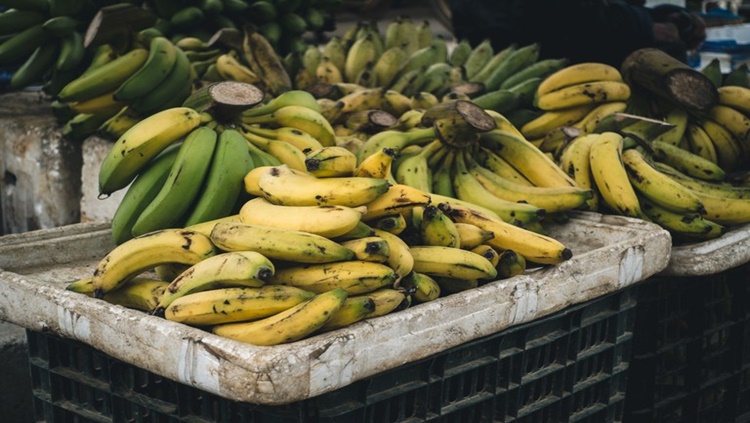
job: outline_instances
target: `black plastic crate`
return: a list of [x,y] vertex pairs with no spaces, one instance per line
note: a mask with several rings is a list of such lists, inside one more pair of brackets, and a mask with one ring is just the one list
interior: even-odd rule
[[639,285],[633,345],[633,355],[630,367],[624,423],[739,423],[750,422],[750,263],[716,274],[697,277],[653,277]]
[[584,423],[618,422],[622,420],[637,294],[630,288],[450,349],[425,359],[399,367],[314,398],[282,406],[258,405],[231,401],[162,377],[110,357],[82,343],[39,332],[27,331],[36,418],[51,423],[67,422],[200,423],[214,422],[279,423],[390,423],[439,422],[443,423],[502,422],[527,423],[557,422]]

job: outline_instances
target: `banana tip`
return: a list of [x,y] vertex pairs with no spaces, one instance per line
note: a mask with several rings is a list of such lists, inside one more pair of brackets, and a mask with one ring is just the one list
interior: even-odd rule
[[569,260],[573,255],[572,251],[568,248],[564,248],[562,252],[562,256],[563,260]]

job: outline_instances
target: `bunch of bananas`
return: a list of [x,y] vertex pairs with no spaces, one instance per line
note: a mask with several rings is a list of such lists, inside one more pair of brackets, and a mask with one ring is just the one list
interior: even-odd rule
[[[292,90],[261,104],[226,115],[213,109],[203,110],[196,98],[205,91],[198,91],[185,102],[190,105],[169,108],[144,118],[125,132],[113,145],[100,165],[99,184],[100,194],[104,196],[128,187],[113,217],[112,229],[115,242],[119,244],[135,236],[160,229],[195,224],[227,216],[237,211],[247,197],[242,194],[242,180],[254,167],[278,165],[300,155],[305,160],[303,152],[334,145],[332,129],[318,111],[316,101],[308,92]],[[237,84],[217,83],[213,88]]]
[[582,187],[590,187],[596,194],[592,207],[598,207],[600,211],[633,217],[657,223],[672,234],[674,242],[681,243],[709,240],[720,236],[731,226],[750,222],[750,200],[748,188],[733,185],[725,180],[726,174],[719,165],[687,150],[654,137],[646,139],[629,134],[625,131],[612,132],[606,131],[575,137],[565,148],[560,157],[560,166]]
[[527,261],[538,265],[558,263],[571,257],[571,251],[556,240],[510,224],[477,207],[450,200],[437,202],[429,193],[401,184],[393,184],[375,174],[380,167],[373,160],[340,172],[317,176],[285,165],[257,167],[246,173],[242,185],[251,198],[243,203],[237,214],[181,228],[155,230],[120,243],[100,260],[92,277],[70,283],[67,289],[165,317],[170,320],[205,328],[218,335],[257,345],[274,345],[293,341],[402,309],[416,302],[429,302],[442,296],[471,289],[484,283],[525,273]]
[[549,75],[538,86],[534,95],[534,104],[541,112],[531,116],[523,121],[514,120],[524,136],[545,152],[556,151],[573,136],[591,133],[600,121],[611,114],[623,112],[627,109],[631,93],[629,85],[624,82],[620,73],[616,68],[603,63],[587,62],[567,66]]
[[333,19],[332,15],[340,5],[341,0],[316,0],[303,2],[298,0],[148,0],[144,4],[157,15],[156,29],[170,37],[180,38],[185,36],[207,41],[219,30],[228,29],[240,30],[249,25],[262,34],[282,56],[290,52],[302,52],[307,45],[302,36],[308,31],[319,32],[332,28]]
[[116,139],[141,119],[160,111],[181,105],[193,90],[193,79],[189,60],[185,52],[165,37],[153,32],[142,31],[137,35],[133,48],[119,55],[110,44],[103,44],[96,49],[93,60],[86,70],[63,87],[56,95],[56,105],[69,112],[61,116],[65,123],[63,134],[73,139],[81,140],[97,132],[107,137]]
[[83,42],[83,34],[90,20],[101,5],[96,5],[86,0],[3,0],[1,5],[7,8],[0,13],[0,68],[6,68],[14,73],[8,87],[13,90],[19,90],[34,84],[44,84],[45,91],[54,94],[61,84],[78,74],[88,59]]
[[323,46],[309,45],[298,60],[289,62],[288,68],[296,88],[320,91],[320,85],[329,87],[317,96],[337,100],[357,89],[378,88],[392,96],[385,110],[398,116],[406,109],[427,108],[445,99],[471,99],[482,107],[503,113],[520,108],[531,106],[534,91],[543,78],[567,64],[565,59],[538,60],[539,46],[535,44],[520,46],[514,45],[496,53],[488,40],[472,47],[465,39],[449,50],[446,38],[434,36],[428,20],[418,24],[408,17],[399,17],[389,23],[383,34],[374,23],[362,21],[340,36],[331,37]]

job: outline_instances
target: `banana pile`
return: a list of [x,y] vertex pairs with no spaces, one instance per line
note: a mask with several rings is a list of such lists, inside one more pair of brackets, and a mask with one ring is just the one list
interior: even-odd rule
[[302,2],[298,0],[148,0],[144,4],[157,16],[156,29],[169,37],[193,37],[207,42],[218,30],[229,29],[242,30],[243,27],[249,25],[266,38],[276,51],[283,56],[291,52],[301,52],[308,46],[303,37],[307,32],[321,32],[331,28],[333,23],[333,14],[341,4],[341,0],[315,0]]
[[566,65],[566,59],[553,59],[539,60],[539,46],[535,44],[521,46],[513,45],[495,52],[488,39],[473,47],[464,39],[452,48],[444,37],[434,36],[428,20],[418,24],[408,17],[399,17],[388,24],[383,34],[374,23],[362,21],[340,36],[332,36],[323,46],[309,45],[298,61],[289,63],[288,70],[296,88],[321,92],[316,96],[336,101],[355,90],[379,88],[387,99],[382,108],[398,117],[407,109],[427,108],[445,99],[471,99],[482,107],[503,113],[531,106],[535,89],[543,78]]
[[[350,166],[350,171],[315,175],[283,165],[255,167],[245,175],[242,186],[252,197],[241,205],[239,213],[181,228],[175,227],[155,230],[121,242],[99,261],[92,276],[70,283],[66,289],[208,330],[218,335],[256,345],[274,345],[290,342],[403,309],[414,303],[427,302],[495,280],[523,274],[529,265],[552,265],[571,258],[571,250],[555,239],[512,225],[477,207],[449,199],[437,202],[429,193],[375,176],[381,167],[372,161]],[[199,125],[182,144],[188,143],[195,132],[210,129]]]
[[52,94],[63,84],[79,73],[87,60],[86,53],[83,42],[83,34],[90,20],[97,10],[91,2],[84,0],[6,0],[1,4],[8,8],[0,13],[0,68],[8,68],[13,74],[8,87],[13,90],[19,90],[35,84],[44,84],[45,91]]
[[142,30],[137,36],[133,48],[119,55],[110,44],[103,44],[97,48],[91,63],[81,74],[61,88],[56,97],[56,107],[68,111],[59,115],[64,122],[63,134],[72,139],[81,140],[97,132],[107,137],[116,139],[130,127],[143,118],[163,110],[181,105],[194,89],[190,63],[185,52],[166,37]]

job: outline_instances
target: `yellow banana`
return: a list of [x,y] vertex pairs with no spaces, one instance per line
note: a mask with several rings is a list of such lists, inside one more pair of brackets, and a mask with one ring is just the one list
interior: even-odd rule
[[161,314],[167,306],[177,299],[191,293],[226,287],[261,287],[273,275],[275,268],[272,262],[262,254],[252,251],[241,251],[216,254],[189,267],[170,282],[164,294],[157,305],[155,312]]
[[365,295],[354,295],[348,297],[343,304],[328,320],[319,330],[323,332],[346,327],[370,317],[375,310],[375,304],[373,300]]
[[415,272],[411,272],[408,276],[401,281],[401,287],[412,293],[410,294],[416,302],[422,303],[432,301],[440,297],[441,291],[440,285],[431,276],[421,273]]
[[429,193],[406,185],[398,184],[388,186],[387,191],[374,200],[366,204],[367,209],[361,220],[365,222],[392,215],[401,213],[417,206],[423,206],[430,203],[431,198]]
[[271,284],[296,286],[296,287],[316,293],[323,293],[338,288],[344,289],[350,295],[364,294],[393,284],[397,277],[395,270],[385,264],[370,261],[349,260],[339,262],[291,266],[278,269],[270,281]]
[[279,228],[247,224],[240,222],[217,222],[211,233],[210,240],[220,249],[226,251],[254,251],[272,259],[303,263],[325,263],[353,259],[354,252],[327,238],[310,233]]
[[227,323],[257,320],[277,314],[314,297],[314,293],[290,286],[263,286],[261,287],[241,287],[219,288],[188,294],[175,299],[163,310],[165,319],[194,326],[210,326]]
[[455,248],[461,248],[461,243],[460,234],[454,222],[447,217],[436,205],[426,205],[423,210],[419,228],[420,239],[424,245],[431,246],[441,246]]
[[373,234],[385,240],[388,244],[389,252],[389,256],[386,264],[395,271],[396,275],[394,286],[398,284],[402,278],[409,274],[413,270],[414,260],[409,247],[400,237],[389,232],[374,228],[372,230]]
[[571,258],[573,254],[571,250],[562,243],[553,238],[533,232],[505,222],[501,220],[463,206],[452,204],[442,203],[437,206],[453,220],[458,223],[469,223],[493,233],[493,238],[485,242],[489,245],[499,250],[514,250],[528,260],[541,264],[556,264]]
[[106,294],[119,288],[129,280],[147,270],[161,264],[172,263],[178,263],[191,265],[215,255],[217,251],[210,239],[204,235],[194,232],[181,229],[166,229],[146,234],[126,241],[110,250],[98,263],[93,276],[93,293],[96,298],[101,298]]
[[543,137],[548,133],[557,128],[563,126],[570,126],[580,121],[590,113],[595,106],[589,104],[585,104],[580,106],[576,106],[569,108],[546,111],[536,118],[523,125],[520,129],[525,138],[530,139],[535,139]]
[[132,279],[116,290],[107,293],[102,299],[110,303],[121,306],[146,312],[150,312],[156,307],[168,284],[167,282],[146,277],[139,276]]
[[481,228],[473,224],[468,223],[456,222],[455,225],[459,235],[460,243],[460,248],[467,249],[473,249],[484,244],[494,237],[494,233],[490,231]]
[[717,89],[719,95],[718,104],[725,106],[731,107],[746,114],[750,114],[750,88],[741,86],[731,85],[729,86],[722,86]]
[[354,251],[356,260],[367,261],[371,261],[381,263],[386,263],[390,255],[389,245],[387,241],[377,236],[367,236],[359,238],[341,241],[341,245]]
[[377,219],[371,220],[367,223],[374,228],[380,229],[391,233],[395,235],[400,235],[407,227],[407,222],[405,218],[402,214],[394,214],[392,215],[384,216]]
[[723,126],[710,119],[704,119],[699,123],[705,133],[711,140],[717,155],[717,165],[726,172],[731,172],[738,170],[744,158],[748,157],[742,146],[732,133]]
[[627,101],[630,97],[631,91],[629,85],[623,82],[617,81],[601,81],[587,82],[562,88],[539,96],[535,100],[535,105],[542,110],[552,110],[563,109],[575,106],[597,104],[606,102],[621,101]]
[[240,221],[247,224],[261,225],[311,233],[330,238],[342,235],[354,229],[360,221],[362,214],[358,209],[342,206],[284,206],[272,204],[260,196],[246,202],[239,211]]
[[481,279],[491,279],[497,277],[497,271],[490,261],[482,256],[467,250],[441,246],[420,246],[410,246],[411,253],[414,259],[414,264],[413,271],[426,274],[435,277],[446,277],[466,280]]
[[717,164],[698,155],[670,143],[656,140],[652,140],[650,144],[655,160],[662,162],[688,175],[705,180],[720,181],[724,180],[726,176],[726,172]]
[[600,134],[597,141],[590,147],[590,166],[594,181],[604,203],[614,211],[619,214],[632,217],[639,217],[641,213],[639,202],[622,161],[623,136],[613,132],[605,132]]
[[295,341],[310,335],[322,327],[329,318],[342,306],[348,295],[343,289],[335,289],[315,296],[309,300],[304,301],[284,311],[265,318],[249,322],[231,323],[213,326],[212,330],[214,334],[239,341],[256,345],[269,346]]
[[402,310],[409,307],[410,303],[410,297],[406,295],[402,289],[386,288],[381,288],[363,295],[372,300],[375,307],[373,312],[367,316],[368,319],[385,315],[392,312]]
[[252,84],[256,84],[262,81],[260,77],[248,67],[243,64],[233,55],[228,53],[220,54],[216,59],[216,70],[223,79],[229,81],[234,81]]
[[257,185],[264,198],[274,204],[291,206],[336,205],[354,207],[370,203],[388,191],[389,185],[387,180],[376,178],[352,177],[340,177],[318,178],[312,175],[294,170],[286,166],[277,166],[267,169],[258,176]]
[[500,253],[500,255],[497,267],[498,271],[498,275],[501,279],[505,279],[524,274],[526,270],[527,264],[525,258],[521,255],[512,250],[505,250]]
[[622,81],[622,77],[618,69],[610,65],[596,62],[585,62],[571,65],[559,70],[545,78],[536,91],[539,96],[571,86],[583,83],[599,81]]
[[697,122],[693,123],[688,123],[687,130],[687,138],[689,147],[691,152],[704,158],[718,165],[718,158],[716,148],[711,139],[702,126],[701,126]]
[[356,155],[344,147],[336,146],[328,146],[306,152],[305,164],[307,172],[319,178],[330,177],[344,177],[353,176],[355,168],[357,167],[357,159]]

